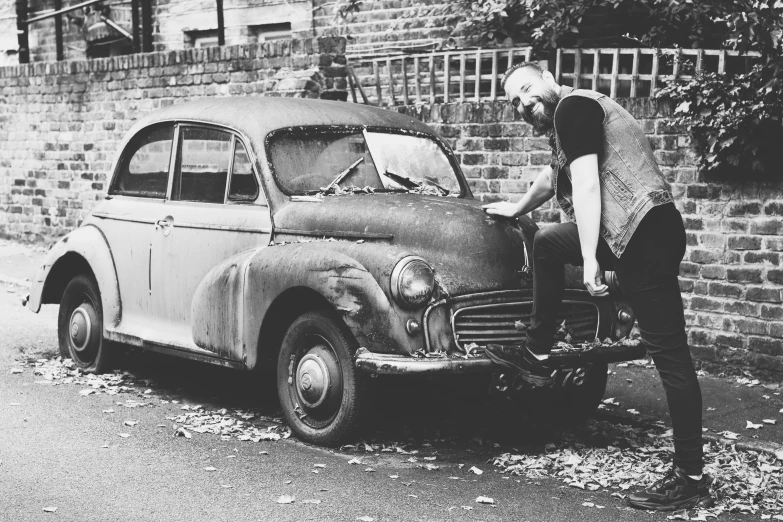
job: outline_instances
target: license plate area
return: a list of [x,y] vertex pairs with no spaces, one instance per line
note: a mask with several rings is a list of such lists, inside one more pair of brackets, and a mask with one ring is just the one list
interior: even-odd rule
[[555,368],[551,374],[551,383],[547,386],[535,386],[527,382],[521,377],[519,373],[513,371],[495,372],[492,377],[492,381],[491,388],[495,391],[505,394],[512,392],[516,392],[533,389],[555,389],[574,388],[583,386],[590,369],[589,367]]

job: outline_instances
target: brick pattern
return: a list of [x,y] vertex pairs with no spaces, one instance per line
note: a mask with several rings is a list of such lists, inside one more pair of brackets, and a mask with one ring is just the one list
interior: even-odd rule
[[[619,100],[644,128],[662,171],[669,182],[686,227],[687,249],[681,268],[680,279],[692,351],[703,363],[749,367],[783,376],[783,187],[783,182],[704,182],[698,172],[696,158],[685,129],[670,126],[662,119],[671,112],[670,106],[648,99]],[[404,107],[396,109],[432,125],[457,153],[474,194],[482,200],[518,200],[550,159],[548,140],[534,135],[531,128],[515,115],[508,104],[488,102]],[[554,200],[532,214],[539,223],[560,222],[563,218]]]
[[447,4],[442,0],[375,0],[362,2],[360,11],[349,18],[345,23],[337,24],[335,20],[335,3],[331,0],[313,0],[313,29],[316,36],[325,35],[350,35],[349,50],[353,53],[390,45],[403,46],[439,41],[449,37],[453,24],[438,8]]
[[341,37],[280,41],[250,46],[231,46],[126,56],[86,61],[40,63],[0,68],[0,88],[3,98],[0,108],[0,237],[51,242],[77,226],[105,193],[108,173],[119,142],[138,117],[153,110],[176,102],[212,96],[237,95],[297,96],[345,99],[345,39]]

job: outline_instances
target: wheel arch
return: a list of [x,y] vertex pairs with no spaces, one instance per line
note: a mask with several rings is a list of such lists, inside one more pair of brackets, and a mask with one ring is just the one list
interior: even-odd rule
[[39,312],[41,304],[59,303],[68,282],[75,276],[81,273],[88,274],[96,281],[101,297],[105,333],[107,326],[116,325],[121,320],[121,301],[114,260],[107,241],[101,230],[92,225],[85,225],[73,231],[58,241],[48,252],[31,285],[30,298],[27,305],[30,310]]
[[327,311],[342,322],[342,318],[336,312],[335,308],[323,295],[311,288],[300,286],[287,289],[275,298],[266,313],[262,322],[259,334],[257,350],[257,363],[259,367],[273,369],[275,365],[275,361],[286,332],[295,319],[308,312],[315,311]]

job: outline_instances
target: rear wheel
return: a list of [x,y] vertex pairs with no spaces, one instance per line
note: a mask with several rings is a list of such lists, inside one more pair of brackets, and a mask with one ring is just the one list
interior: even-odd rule
[[80,370],[90,373],[102,373],[110,369],[108,342],[103,339],[103,321],[100,294],[97,283],[91,277],[84,275],[78,275],[71,280],[66,287],[61,300],[58,317],[58,335],[60,354],[65,358],[70,358]]
[[518,399],[521,404],[523,412],[535,418],[554,424],[565,426],[571,426],[583,423],[594,414],[600,404],[606,390],[608,367],[607,363],[593,363],[588,366],[574,370],[573,374],[568,378],[565,387],[525,389],[518,391]]
[[277,386],[282,410],[291,429],[300,439],[320,445],[334,446],[348,439],[355,434],[359,426],[365,399],[364,383],[366,378],[355,368],[353,357],[358,346],[347,327],[337,318],[326,312],[308,312],[296,319],[289,328],[284,337],[277,363]]

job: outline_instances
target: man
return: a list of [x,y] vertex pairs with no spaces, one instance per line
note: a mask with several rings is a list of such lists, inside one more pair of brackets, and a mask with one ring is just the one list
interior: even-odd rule
[[533,312],[525,346],[488,345],[487,354],[494,362],[519,371],[522,378],[533,385],[546,386],[551,382],[547,359],[554,341],[558,311],[564,291],[564,264],[583,265],[585,287],[593,297],[607,295],[608,289],[601,279],[601,270],[615,270],[622,289],[629,295],[643,341],[661,376],[672,420],[675,452],[672,470],[662,480],[627,498],[630,505],[642,509],[669,510],[711,505],[708,476],[703,474],[701,393],[687,342],[682,300],[678,283],[679,265],[685,251],[685,233],[682,219],[672,200],[670,188],[658,168],[646,137],[636,120],[616,102],[598,92],[559,86],[552,75],[533,63],[525,62],[508,69],[501,83],[511,104],[538,133],[548,132],[553,151],[551,166],[542,171],[524,196],[517,203],[499,202],[483,206],[488,214],[510,218],[530,212],[554,196],[570,222],[545,226],[536,233],[533,246],[534,296]]

